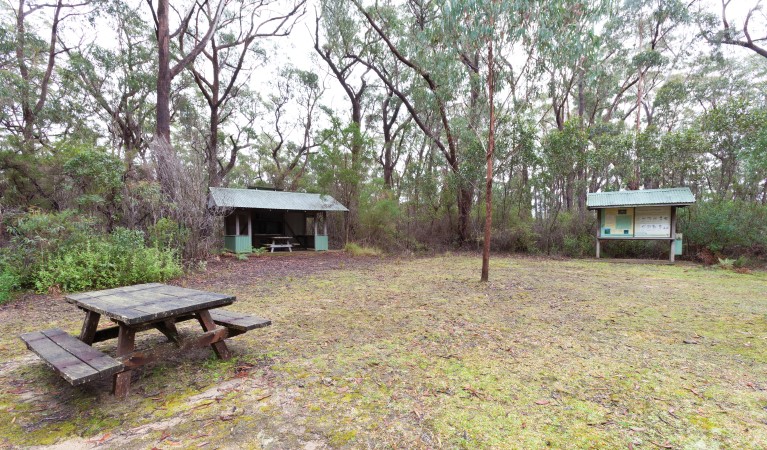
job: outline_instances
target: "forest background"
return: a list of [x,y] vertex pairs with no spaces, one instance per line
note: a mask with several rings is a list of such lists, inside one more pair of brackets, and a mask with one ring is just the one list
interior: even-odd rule
[[[581,257],[594,253],[595,216],[586,209],[587,192],[689,186],[698,201],[679,216],[687,257],[742,266],[760,265],[767,254],[767,18],[762,0],[415,0],[374,2],[353,0],[46,1],[6,1],[0,11],[0,184],[3,229],[0,259],[0,300],[17,288],[71,291],[166,279],[180,274],[184,266],[200,268],[221,248],[221,213],[206,207],[209,186],[263,187],[330,194],[351,210],[330,223],[334,246],[355,243],[395,252],[486,248],[501,251]],[[668,250],[649,242],[620,242],[603,249],[608,255],[658,257]]]

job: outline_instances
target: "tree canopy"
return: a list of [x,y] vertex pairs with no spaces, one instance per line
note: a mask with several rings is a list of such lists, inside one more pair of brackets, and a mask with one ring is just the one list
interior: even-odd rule
[[[351,209],[343,222],[331,223],[341,238],[397,250],[435,248],[476,248],[585,255],[591,251],[594,222],[584,203],[589,191],[689,186],[703,205],[689,210],[680,223],[693,249],[763,256],[767,250],[763,226],[749,246],[731,236],[740,232],[697,234],[687,227],[721,227],[723,222],[762,216],[767,205],[767,62],[764,7],[760,1],[560,0],[452,0],[387,2],[327,0],[225,0],[205,2],[88,0],[69,3],[22,0],[3,9],[0,24],[0,187],[4,212],[78,210],[95,218],[95,226],[108,231],[120,226],[147,230],[165,217],[207,236],[215,235],[214,223],[189,219],[205,212],[205,190],[210,186],[264,186],[332,194]],[[650,246],[616,251],[653,252]],[[159,137],[171,150],[153,146]]]

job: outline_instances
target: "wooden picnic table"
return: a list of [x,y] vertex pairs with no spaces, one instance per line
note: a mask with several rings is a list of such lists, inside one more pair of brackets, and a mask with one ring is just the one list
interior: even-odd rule
[[268,246],[270,247],[270,252],[274,252],[274,248],[287,248],[291,253],[292,251],[293,244],[290,242],[293,238],[289,236],[271,236],[272,243]]
[[[155,329],[184,349],[210,346],[219,358],[228,359],[231,354],[224,340],[253,329],[270,325],[271,321],[236,312],[217,309],[235,302],[235,296],[208,292],[157,283],[151,283],[119,288],[68,295],[65,299],[86,312],[79,339],[59,329],[30,333],[21,336],[22,340],[57,372],[74,385],[80,384],[110,375],[114,375],[113,390],[115,396],[122,397],[128,395],[132,370],[158,358],[160,354],[155,352],[137,352],[135,346],[135,336],[137,332]],[[196,318],[205,333],[198,338],[182,341],[176,328],[176,323]],[[117,338],[116,359],[92,347],[93,343]],[[110,327],[97,329],[102,315],[110,319],[117,325]]]

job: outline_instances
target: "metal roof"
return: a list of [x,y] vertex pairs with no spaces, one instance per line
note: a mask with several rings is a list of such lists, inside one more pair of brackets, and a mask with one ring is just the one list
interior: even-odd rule
[[695,203],[695,197],[687,186],[678,188],[656,189],[649,189],[629,191],[589,193],[587,196],[587,207],[590,209],[597,209],[611,207],[656,206],[666,206],[670,205],[685,206]]
[[332,197],[327,195],[292,192],[251,189],[241,189],[210,187],[209,205],[217,207],[263,209],[282,210],[307,211],[347,211],[349,210]]

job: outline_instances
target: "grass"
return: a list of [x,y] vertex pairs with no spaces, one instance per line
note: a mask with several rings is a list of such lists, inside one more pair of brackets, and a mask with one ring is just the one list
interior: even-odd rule
[[[767,442],[767,274],[744,274],[692,266],[617,265],[603,262],[494,257],[490,283],[478,283],[479,257],[455,254],[442,257],[374,260],[355,258],[331,270],[302,273],[227,278],[238,282],[217,285],[224,274],[211,269],[201,278],[186,281],[187,286],[236,293],[239,299],[232,308],[271,318],[274,325],[231,340],[235,360],[218,361],[206,350],[147,368],[134,383],[132,395],[123,403],[107,395],[108,384],[73,389],[26,352],[16,334],[49,325],[76,332],[81,318],[66,305],[28,303],[9,320],[9,310],[0,311],[0,385],[0,412],[13,419],[0,424],[0,444],[15,446],[59,442],[76,446],[91,441],[124,448],[222,446],[294,448],[308,446],[343,448],[383,447],[520,448],[765,448]],[[146,332],[146,346],[162,339]],[[263,260],[238,261],[230,270]],[[315,255],[318,265],[327,256]]]
[[382,251],[376,247],[372,247],[364,246],[358,244],[352,243],[348,243],[344,248],[345,251],[352,256],[382,256]]

